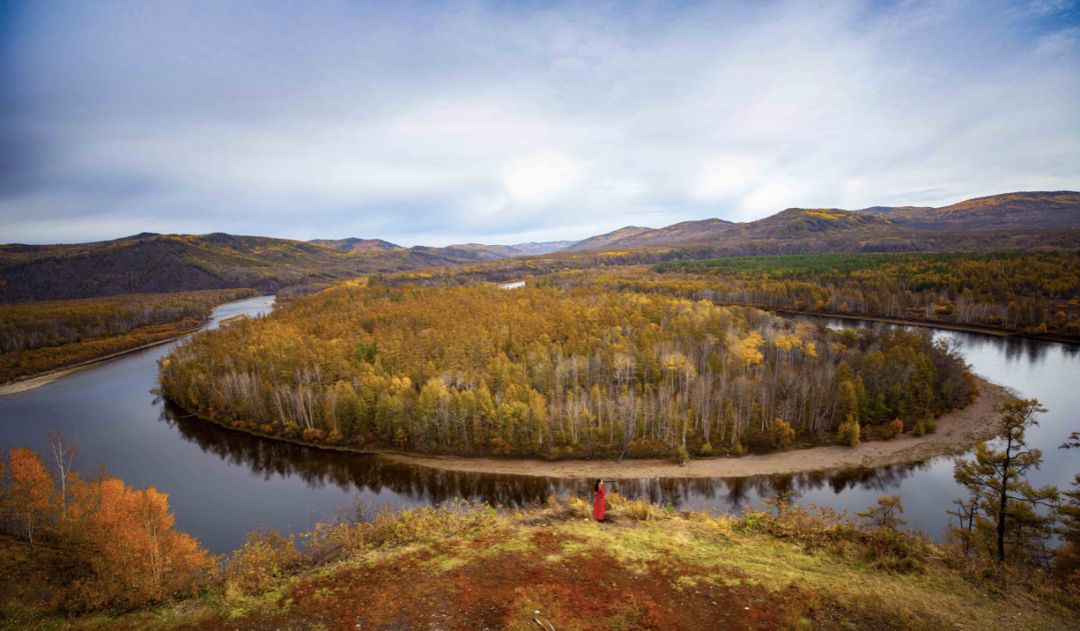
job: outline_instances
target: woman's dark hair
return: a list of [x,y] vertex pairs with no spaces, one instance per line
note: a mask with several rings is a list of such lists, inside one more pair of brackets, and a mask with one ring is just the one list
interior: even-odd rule
[[594,485],[593,492],[595,493],[599,491],[600,483],[601,485],[602,480],[598,479]]

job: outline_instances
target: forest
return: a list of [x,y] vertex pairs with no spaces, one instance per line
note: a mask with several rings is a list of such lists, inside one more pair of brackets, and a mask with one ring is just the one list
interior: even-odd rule
[[844,442],[892,436],[902,430],[933,431],[935,417],[973,401],[978,386],[957,352],[923,332],[837,331],[777,317],[759,310],[659,294],[586,287],[529,286],[509,291],[485,285],[447,287],[371,284],[358,280],[295,300],[266,317],[207,332],[185,342],[161,362],[160,385],[165,396],[191,412],[226,425],[271,436],[312,443],[416,452],[544,457],[689,457],[787,448],[795,443]]
[[224,303],[258,295],[253,289],[227,289],[158,294],[133,294],[90,299],[36,302],[0,305],[0,383],[88,360],[173,337],[194,330],[204,323],[214,307]]
[[[776,309],[871,316],[990,327],[1035,334],[1048,334],[1080,340],[1080,253],[1073,252],[999,253],[899,254],[815,254],[661,262],[654,269],[675,287],[687,282],[681,293],[727,303],[753,304]],[[635,278],[651,284],[657,280],[639,272],[625,282],[633,288]]]
[[985,328],[1069,340],[1080,339],[1080,255],[1074,251],[1016,252],[867,253],[802,254],[713,258],[707,249],[684,247],[665,251],[655,248],[605,252],[572,252],[527,259],[515,259],[372,276],[378,281],[388,283],[439,285],[527,279],[537,284],[557,280],[560,284],[602,281],[610,286],[645,292],[662,292],[689,298],[812,313],[868,316]]

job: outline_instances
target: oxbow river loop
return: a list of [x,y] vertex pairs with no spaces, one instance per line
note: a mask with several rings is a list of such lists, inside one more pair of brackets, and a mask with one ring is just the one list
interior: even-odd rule
[[[179,529],[191,533],[213,552],[225,552],[241,545],[247,532],[259,526],[285,531],[303,530],[362,502],[369,510],[436,503],[459,497],[511,506],[543,502],[549,495],[586,494],[589,481],[453,472],[393,463],[379,457],[331,452],[259,438],[195,419],[155,397],[157,362],[173,347],[173,343],[140,351],[75,373],[33,390],[0,398],[0,448],[27,446],[44,453],[49,430],[60,430],[78,445],[77,469],[90,474],[101,464],[133,486],[152,485],[169,494]],[[953,457],[941,456],[922,463],[861,470],[743,478],[619,480],[613,487],[620,493],[678,507],[720,511],[737,510],[789,490],[800,504],[826,505],[841,510],[862,510],[882,494],[901,495],[908,525],[940,538],[946,527],[946,511],[961,493],[952,480]],[[934,334],[957,341],[975,372],[1026,397],[1038,397],[1049,410],[1029,437],[1033,447],[1044,450],[1045,462],[1032,481],[1067,486],[1080,467],[1080,453],[1056,449],[1068,433],[1080,429],[1080,348],[1071,345],[938,329]],[[238,315],[256,316],[270,312],[274,299],[264,296],[219,306],[207,328]],[[884,324],[825,319],[830,326],[895,326]]]

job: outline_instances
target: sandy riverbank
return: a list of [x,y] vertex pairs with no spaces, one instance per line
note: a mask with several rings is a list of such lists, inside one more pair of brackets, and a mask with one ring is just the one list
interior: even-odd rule
[[165,344],[179,339],[199,329],[196,328],[168,338],[94,358],[70,365],[41,373],[4,384],[0,384],[0,397],[11,395],[31,390],[53,382],[77,371],[133,353]]
[[380,456],[398,462],[453,471],[536,476],[541,477],[623,479],[631,478],[742,477],[856,467],[870,467],[924,460],[934,456],[965,451],[994,433],[990,423],[999,404],[1012,395],[1007,388],[979,378],[980,395],[971,405],[938,418],[936,433],[919,437],[909,433],[889,441],[869,441],[853,447],[823,446],[769,454],[693,460],[682,466],[660,459],[614,461],[608,460],[573,460],[551,461],[522,459],[473,458],[449,456],[419,456],[388,454]]

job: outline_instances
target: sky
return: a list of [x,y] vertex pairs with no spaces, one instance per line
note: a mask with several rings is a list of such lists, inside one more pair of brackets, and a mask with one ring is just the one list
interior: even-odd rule
[[660,226],[691,219],[753,220],[792,206],[858,208],[874,205],[943,205],[976,196],[1019,190],[1080,190],[1080,0],[1001,2],[991,0],[698,3],[682,2],[208,2],[8,1],[0,3],[0,242],[47,243],[104,240],[141,232],[254,234],[290,238],[382,238],[407,246],[579,239],[626,225]]

